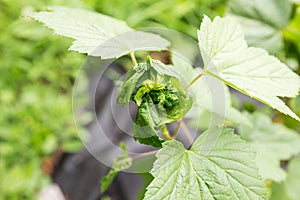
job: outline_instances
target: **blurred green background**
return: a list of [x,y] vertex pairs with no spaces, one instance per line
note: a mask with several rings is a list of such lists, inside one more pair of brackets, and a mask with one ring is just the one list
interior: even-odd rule
[[[83,8],[100,12],[126,21],[131,27],[164,26],[185,33],[196,39],[196,31],[199,27],[203,14],[213,17],[224,14],[228,2],[224,0],[142,0],[138,1],[134,0],[75,0],[71,1],[63,0],[0,0],[0,126],[0,200],[36,199],[39,190],[52,181],[49,175],[51,171],[51,156],[55,151],[72,152],[79,151],[82,147],[81,143],[77,136],[72,114],[72,88],[76,73],[86,56],[67,50],[73,40],[54,35],[51,30],[44,28],[40,24],[22,16],[29,12],[44,10],[47,5],[60,5]],[[300,54],[300,10],[294,6],[292,19],[287,27],[283,32],[285,47],[277,53],[283,61],[289,62],[293,69],[299,72],[298,66]],[[289,118],[282,117],[278,119],[293,129],[299,129],[299,124]],[[289,102],[290,106],[300,115],[300,97]]]

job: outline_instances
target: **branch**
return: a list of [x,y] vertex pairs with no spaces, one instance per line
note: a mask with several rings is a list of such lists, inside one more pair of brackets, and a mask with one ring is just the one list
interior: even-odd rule
[[182,122],[182,118],[177,121],[177,126],[173,134],[172,139],[176,139],[178,133]]
[[131,157],[133,162],[135,160],[136,160],[140,158],[152,155],[156,154],[159,150],[155,150],[153,151],[152,151],[141,153]]
[[203,74],[204,73],[199,73],[188,85],[183,89],[186,90],[198,80]]
[[135,57],[133,50],[131,53],[130,51],[130,56],[133,64],[136,65],[137,65],[137,61]]
[[162,133],[163,137],[167,140],[172,140],[173,139],[170,135],[166,125],[165,123],[162,127]]
[[190,144],[193,144],[193,140],[194,140],[192,136],[192,135],[184,122],[183,120],[181,123],[181,127],[187,138]]

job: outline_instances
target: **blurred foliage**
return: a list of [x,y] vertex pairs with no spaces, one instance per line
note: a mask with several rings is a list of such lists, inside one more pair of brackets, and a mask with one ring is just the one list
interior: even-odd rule
[[[236,17],[236,18],[242,26],[245,33],[245,37],[247,42],[250,46],[255,46],[265,48],[270,54],[275,54],[282,50],[284,44],[283,43],[282,33],[281,30],[285,28],[289,21],[291,15],[292,7],[292,3],[288,0],[273,0],[259,1],[237,0],[230,0],[229,6],[229,10],[228,14]],[[268,9],[264,8],[268,7]]]
[[[81,143],[78,138],[72,115],[72,101],[71,94],[76,72],[84,56],[66,50],[72,41],[52,35],[51,31],[44,28],[37,23],[19,17],[35,8],[41,8],[51,3],[65,3],[61,1],[32,1],[22,0],[17,2],[13,1],[0,1],[0,27],[1,31],[0,44],[0,108],[1,112],[0,119],[0,199],[35,199],[35,193],[50,180],[43,172],[42,167],[43,160],[54,152],[57,148],[61,148],[65,151],[75,151],[81,149]],[[73,5],[77,2],[80,7],[79,1],[72,1]]]
[[[283,53],[287,59],[286,58],[286,62],[291,68],[293,70],[297,73],[300,74],[300,66],[299,68],[300,62],[300,4],[296,4],[298,5],[294,5],[294,10],[293,15],[287,27],[283,30],[283,34],[285,43],[285,47],[283,51]],[[282,120],[284,124],[288,127],[297,130],[299,134],[300,132],[300,124],[296,121],[287,117],[283,116]],[[299,117],[300,113],[300,95],[297,96],[297,97],[289,100],[288,103],[289,105]]]
[[300,56],[300,39],[299,41],[300,35],[300,5],[296,6],[298,7],[295,6],[294,16],[293,17],[290,21],[287,27],[283,30],[283,34],[285,41],[285,47],[286,45],[285,52],[287,53],[287,57],[295,61],[296,61],[297,64],[295,65],[294,70],[300,72],[299,70]]
[[300,159],[299,157],[291,160],[288,165],[287,170],[287,175],[288,175],[285,181],[278,183],[272,183],[272,194],[271,192],[270,200],[296,200],[300,199],[300,192],[299,188],[300,172],[299,170],[300,166]]
[[200,26],[201,20],[204,14],[208,15],[209,17],[213,17],[223,14],[227,0],[163,0],[165,1],[157,0],[138,0],[140,1],[132,0],[113,0],[115,1],[107,0],[83,0],[87,3],[92,6],[95,10],[122,20],[126,21],[128,25],[136,28],[149,27],[165,27],[179,31],[189,35],[196,39],[197,37],[197,30]]

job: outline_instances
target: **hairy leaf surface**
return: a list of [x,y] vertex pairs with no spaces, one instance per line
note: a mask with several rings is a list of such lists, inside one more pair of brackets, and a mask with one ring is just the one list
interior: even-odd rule
[[[190,150],[186,150],[180,141],[168,141],[163,143],[163,147],[157,154],[157,159],[151,172],[154,177],[154,179],[148,187],[145,196],[145,200],[179,200],[183,199],[192,200],[213,200],[217,199],[224,200],[241,200],[266,199],[266,190],[262,179],[255,164],[255,152],[242,140],[238,136],[233,134],[233,130],[229,129],[223,129],[213,148],[209,152],[204,148],[207,136],[207,132],[201,135],[194,143]],[[218,128],[214,131],[220,131]]]
[[125,55],[132,51],[139,50],[146,50],[153,51],[166,49],[170,44],[167,40],[156,34],[139,31],[135,31],[128,26],[125,22],[99,13],[80,9],[63,7],[61,6],[53,6],[48,8],[49,11],[31,13],[29,16],[38,21],[43,23],[48,27],[54,30],[55,34],[61,35],[75,39],[75,40],[69,50],[73,50],[82,53],[86,53],[93,56],[101,56],[102,59],[117,58],[123,55]]
[[198,33],[199,45],[204,63],[204,69],[205,73],[221,80],[230,86],[251,97],[271,106],[271,107],[300,121],[299,117],[291,111],[279,97],[295,97],[298,93],[300,86],[300,79],[298,75],[290,70],[287,66],[274,57],[269,55],[266,51],[260,48],[248,47],[244,37],[243,31],[235,19],[228,17],[223,18],[217,17],[212,21],[208,17],[204,17],[200,30]]
[[[189,90],[195,98],[194,99],[193,109],[185,116],[191,119],[193,124],[196,123],[197,128],[208,128],[210,122],[204,123],[203,119],[204,120],[213,120],[217,118],[224,118],[237,124],[246,124],[250,125],[249,121],[236,109],[233,107],[231,105],[230,93],[227,86],[222,83],[217,85],[223,92],[213,91],[212,88],[216,88],[212,85],[209,87],[208,83],[210,83],[207,76],[203,76],[192,85],[191,85]],[[176,71],[180,76],[182,80],[181,82],[190,83],[198,74],[203,72],[198,68],[193,68],[193,66],[183,59],[178,56],[173,55],[172,58],[173,66]],[[219,107],[212,103],[214,98],[218,100],[218,105],[222,105],[224,106],[223,110],[218,108]],[[200,119],[201,123],[197,124]],[[224,122],[220,119],[221,123]]]

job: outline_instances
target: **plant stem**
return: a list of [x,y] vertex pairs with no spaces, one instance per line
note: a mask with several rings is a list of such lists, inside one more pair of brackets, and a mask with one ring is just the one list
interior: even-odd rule
[[132,161],[136,160],[140,158],[152,155],[156,154],[158,151],[159,150],[153,150],[155,151],[151,151],[138,154],[130,158],[132,158]]
[[199,73],[188,85],[183,89],[186,90],[198,80],[203,74],[204,73]]
[[130,56],[133,64],[136,65],[137,65],[137,61],[134,54],[134,51],[132,51],[131,53],[130,51]]
[[172,139],[176,139],[178,133],[182,122],[182,118],[177,121],[177,123],[178,121],[177,126],[172,136]]
[[192,135],[187,127],[183,121],[181,123],[181,127],[187,138],[190,144],[193,144],[193,139]]
[[165,123],[162,127],[162,133],[163,137],[167,140],[172,140],[173,139],[170,135],[166,125]]

